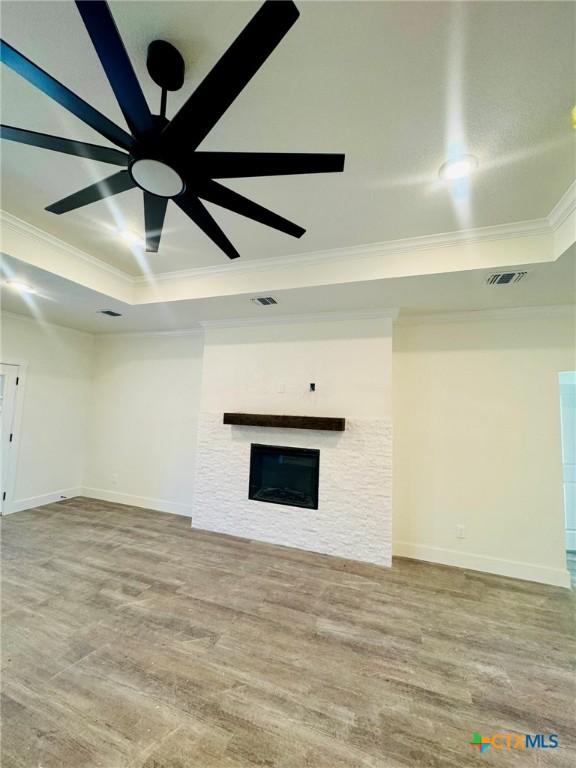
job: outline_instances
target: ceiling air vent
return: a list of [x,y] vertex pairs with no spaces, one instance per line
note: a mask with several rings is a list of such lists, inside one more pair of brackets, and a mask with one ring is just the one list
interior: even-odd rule
[[118,317],[122,316],[121,313],[116,312],[112,310],[100,310],[99,313],[105,315],[112,317]]
[[250,299],[252,302],[263,306],[275,305],[279,302],[275,298],[271,297],[258,297]]
[[524,279],[528,273],[527,271],[518,271],[516,272],[510,272],[492,273],[487,277],[486,282],[489,285],[509,285],[517,283]]

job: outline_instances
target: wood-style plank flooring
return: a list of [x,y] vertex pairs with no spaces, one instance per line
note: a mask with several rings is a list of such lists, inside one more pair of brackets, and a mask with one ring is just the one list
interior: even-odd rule
[[[186,518],[85,499],[75,499],[3,518],[2,585],[2,768],[359,768],[462,768],[466,766],[576,766],[574,731],[574,617],[571,591],[400,559],[389,569],[189,529]],[[561,746],[555,750],[503,751],[490,748],[482,754],[468,744],[474,731],[488,736],[497,731],[558,733]]]

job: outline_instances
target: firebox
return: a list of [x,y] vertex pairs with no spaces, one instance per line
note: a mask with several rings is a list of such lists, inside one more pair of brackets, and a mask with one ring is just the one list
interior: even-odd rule
[[316,449],[309,449],[256,444],[251,444],[249,498],[253,500],[290,506],[318,509],[319,471],[320,450]]

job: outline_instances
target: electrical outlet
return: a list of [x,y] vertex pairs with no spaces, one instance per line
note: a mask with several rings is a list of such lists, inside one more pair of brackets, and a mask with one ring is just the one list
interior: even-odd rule
[[119,477],[117,473],[113,473],[111,477],[111,485],[114,487],[118,487]]
[[465,529],[464,525],[457,525],[456,528],[456,538],[463,539],[465,538]]

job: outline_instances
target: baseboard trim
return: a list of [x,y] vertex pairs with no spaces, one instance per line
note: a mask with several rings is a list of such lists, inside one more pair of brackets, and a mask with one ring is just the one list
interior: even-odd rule
[[31,509],[60,501],[64,499],[71,498],[82,495],[82,488],[68,488],[41,495],[13,501],[6,504],[2,514],[7,515],[26,510]]
[[511,561],[470,553],[418,544],[413,542],[397,541],[393,543],[393,555],[411,558],[451,566],[535,582],[567,588],[571,587],[570,575],[567,569],[557,569],[516,561]]
[[[571,587],[570,572],[565,568],[556,569],[518,561],[504,560],[487,556],[418,544],[413,542],[397,541],[393,543],[393,555],[514,578],[567,588]],[[41,495],[11,502],[3,509],[3,514],[7,515],[57,502],[69,498],[81,496],[183,516],[192,518],[192,506],[156,498],[135,496],[115,491],[88,487],[64,489]]]
[[81,495],[94,499],[154,510],[192,518],[192,506],[161,499],[136,496],[115,491],[89,487],[83,487]]

